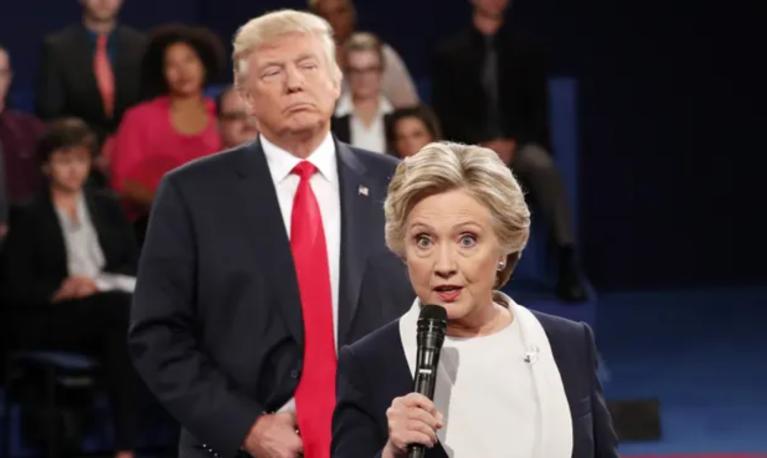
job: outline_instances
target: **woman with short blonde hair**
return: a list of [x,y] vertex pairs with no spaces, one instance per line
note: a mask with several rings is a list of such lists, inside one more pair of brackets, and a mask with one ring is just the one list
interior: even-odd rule
[[[617,441],[595,372],[596,350],[589,325],[530,311],[499,290],[509,278],[529,235],[530,215],[517,180],[493,151],[481,147],[450,143],[432,143],[399,164],[390,185],[385,207],[387,246],[404,260],[417,299],[403,316],[340,351],[337,375],[337,402],[334,416],[332,454],[333,458],[404,457],[412,445],[424,446],[426,457],[462,457],[617,458]],[[433,400],[413,391],[417,354],[417,329],[422,306],[427,312],[443,309],[446,317],[446,334],[436,370]]]

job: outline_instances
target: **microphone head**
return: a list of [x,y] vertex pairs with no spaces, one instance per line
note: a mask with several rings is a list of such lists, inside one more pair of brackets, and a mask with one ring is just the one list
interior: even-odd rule
[[428,320],[447,321],[447,314],[446,310],[443,306],[430,304],[428,305],[423,305],[420,312],[419,316],[419,320]]

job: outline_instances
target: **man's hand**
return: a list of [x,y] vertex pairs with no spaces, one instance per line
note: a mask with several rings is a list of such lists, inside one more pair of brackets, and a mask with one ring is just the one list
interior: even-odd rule
[[54,294],[51,300],[54,303],[72,299],[81,299],[92,295],[99,291],[93,279],[83,276],[70,276],[64,280],[59,288]]
[[494,150],[505,164],[510,165],[514,158],[517,146],[516,140],[512,138],[497,138],[480,143],[480,145],[488,148]]
[[297,424],[295,414],[291,412],[281,412],[273,414],[266,414],[259,417],[254,424],[245,439],[243,447],[251,456],[261,458],[295,458],[301,456],[303,449],[302,441],[297,432]]

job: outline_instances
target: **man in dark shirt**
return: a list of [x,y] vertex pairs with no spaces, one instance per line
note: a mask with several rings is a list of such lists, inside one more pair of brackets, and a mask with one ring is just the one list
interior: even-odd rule
[[7,216],[8,208],[12,205],[18,205],[27,202],[38,193],[42,184],[42,176],[39,164],[35,153],[37,141],[44,131],[44,124],[32,115],[11,110],[6,106],[6,100],[13,74],[8,50],[0,44],[0,240],[4,236],[7,229]]
[[546,75],[542,57],[522,36],[505,23],[504,16],[509,0],[471,0],[473,7],[472,27],[445,41],[438,49],[433,81],[433,103],[443,125],[446,138],[460,142],[480,144],[495,150],[529,190],[542,216],[552,228],[552,237],[558,249],[559,265],[558,294],[564,299],[574,301],[584,300],[586,296],[579,267],[575,255],[575,237],[561,179],[547,150],[548,145]]
[[37,99],[37,112],[44,120],[65,116],[75,116],[84,120],[102,136],[112,133],[116,128],[124,111],[138,101],[140,96],[140,65],[145,45],[145,37],[134,29],[118,24],[116,20],[123,0],[80,0],[83,10],[82,23],[72,25],[47,37],[44,42],[41,70]]

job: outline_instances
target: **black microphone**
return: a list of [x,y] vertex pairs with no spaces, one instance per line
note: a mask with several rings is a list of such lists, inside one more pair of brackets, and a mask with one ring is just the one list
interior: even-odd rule
[[[417,323],[417,351],[416,366],[414,376],[414,391],[423,395],[433,400],[439,358],[445,335],[447,322],[447,313],[444,307],[437,305],[423,305]],[[425,454],[425,446],[418,444],[409,445],[408,458],[423,458]]]

